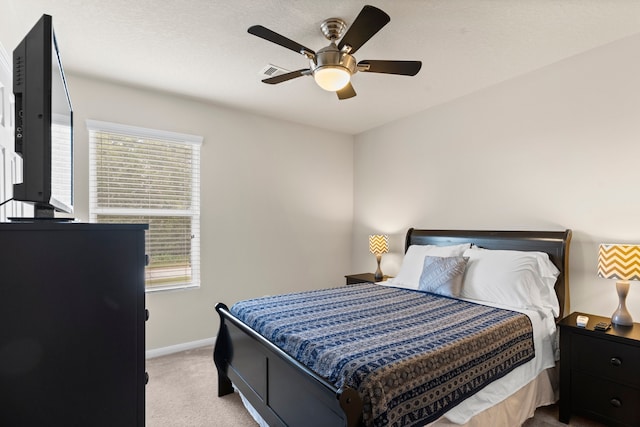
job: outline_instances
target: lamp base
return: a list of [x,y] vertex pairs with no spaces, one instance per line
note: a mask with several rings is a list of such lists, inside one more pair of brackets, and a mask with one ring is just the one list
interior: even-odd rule
[[381,254],[376,254],[377,266],[376,272],[374,274],[374,279],[377,281],[381,281],[383,278],[383,274],[380,267],[381,258]]
[[617,325],[624,326],[633,326],[633,320],[629,312],[626,307],[626,297],[628,293],[629,289],[629,281],[625,281],[621,280],[616,282],[616,289],[618,294],[619,300],[619,305],[617,309],[613,314],[611,319],[612,323]]

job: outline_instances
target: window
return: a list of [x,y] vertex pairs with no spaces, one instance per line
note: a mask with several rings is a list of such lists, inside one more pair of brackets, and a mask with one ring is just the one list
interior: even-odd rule
[[146,223],[150,226],[146,234],[146,249],[151,261],[146,269],[146,290],[174,289],[200,286],[200,151],[202,137],[88,120],[87,124],[90,140],[90,220],[97,223]]

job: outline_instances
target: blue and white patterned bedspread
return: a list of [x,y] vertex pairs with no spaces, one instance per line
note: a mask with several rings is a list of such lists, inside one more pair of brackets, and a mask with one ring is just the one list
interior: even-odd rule
[[367,426],[416,426],[433,421],[466,398],[534,357],[533,330],[529,318],[522,314],[431,294],[370,284],[359,285],[266,297],[239,302],[230,309],[233,314],[263,336],[338,388],[347,385],[359,391],[364,403],[363,419]]

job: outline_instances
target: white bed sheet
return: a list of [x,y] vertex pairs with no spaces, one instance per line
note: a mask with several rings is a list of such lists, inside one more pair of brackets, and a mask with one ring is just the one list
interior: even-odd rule
[[557,368],[549,368],[541,373],[538,377],[505,399],[475,415],[462,425],[452,422],[444,416],[426,427],[507,427],[520,426],[528,419],[534,416],[536,408],[549,405],[557,401],[559,392],[558,387],[558,377]]

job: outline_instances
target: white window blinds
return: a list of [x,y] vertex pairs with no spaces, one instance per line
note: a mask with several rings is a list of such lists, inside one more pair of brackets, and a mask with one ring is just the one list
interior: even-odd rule
[[105,223],[145,223],[150,225],[146,237],[146,250],[151,259],[146,271],[146,285],[148,290],[200,286],[200,151],[202,137],[87,120],[90,138],[90,216],[92,222]]

